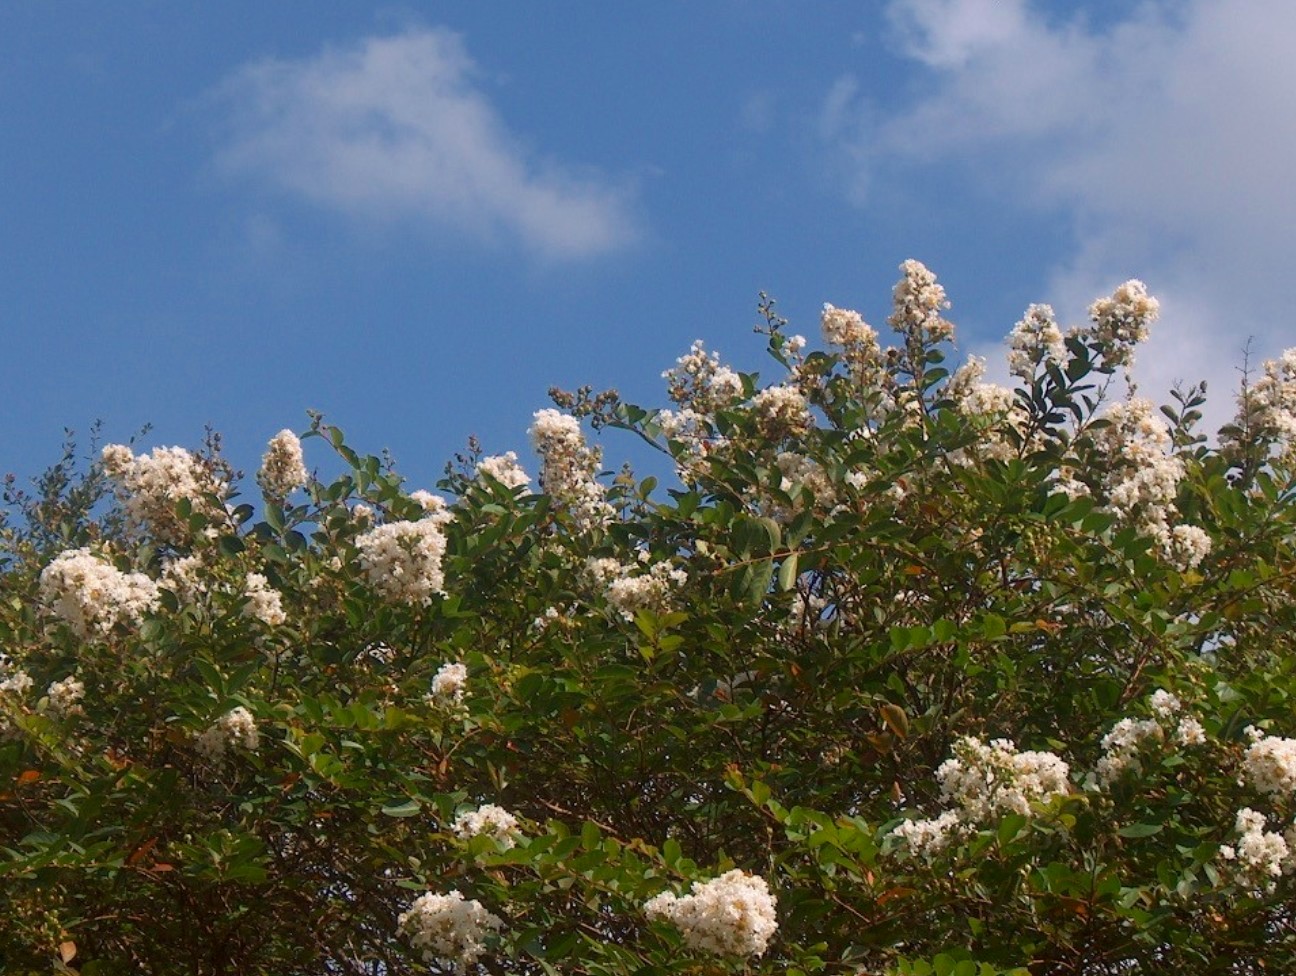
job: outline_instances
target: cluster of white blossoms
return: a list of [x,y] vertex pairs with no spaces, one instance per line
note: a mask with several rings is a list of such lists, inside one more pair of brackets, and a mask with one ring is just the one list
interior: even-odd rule
[[763,878],[735,869],[709,881],[692,883],[692,894],[680,897],[666,891],[649,900],[642,908],[648,918],[668,921],[677,926],[689,947],[722,955],[745,957],[762,955],[777,929],[776,900]]
[[1134,361],[1133,348],[1148,338],[1150,325],[1159,316],[1159,302],[1149,295],[1143,282],[1132,278],[1118,286],[1111,297],[1095,300],[1088,310],[1093,324],[1092,337],[1100,347],[1107,365],[1131,367]]
[[41,572],[39,583],[41,598],[49,609],[68,624],[83,639],[107,636],[117,624],[137,625],[146,614],[156,609],[159,597],[157,584],[142,572],[123,573],[110,563],[94,555],[86,547],[62,552]]
[[918,260],[908,259],[900,266],[903,276],[893,288],[893,312],[887,322],[912,345],[926,345],[952,339],[954,332],[953,324],[943,318],[942,312],[950,307],[944,288],[937,281],[936,276]]
[[799,434],[809,429],[813,420],[806,397],[798,388],[788,385],[774,385],[761,390],[752,397],[751,403],[758,426],[763,436],[770,440],[776,440],[786,436]]
[[257,481],[269,497],[280,500],[305,485],[309,477],[304,461],[301,441],[294,432],[284,428],[270,440],[257,475]]
[[1068,764],[1055,754],[1041,751],[1019,752],[1011,740],[999,739],[986,743],[974,737],[963,737],[953,747],[954,756],[942,763],[936,772],[943,802],[953,806],[934,819],[908,821],[898,826],[893,833],[906,841],[912,854],[931,854],[942,850],[955,835],[986,823],[1003,814],[1031,815],[1033,806],[1070,791]]
[[529,433],[535,447],[542,459],[541,486],[556,502],[570,514],[579,530],[586,531],[602,527],[610,521],[614,513],[606,498],[604,489],[596,480],[601,462],[601,452],[587,445],[578,420],[549,407],[536,412]]
[[254,752],[259,746],[259,735],[254,718],[247,708],[238,706],[223,715],[206,730],[196,738],[195,744],[198,751],[212,761],[221,761],[230,748],[244,748]]
[[465,840],[482,835],[490,836],[499,844],[506,849],[514,847],[521,832],[517,818],[500,806],[493,804],[485,804],[474,810],[466,810],[457,815],[453,824],[453,830],[458,837]]
[[972,448],[960,450],[951,454],[951,460],[959,464],[969,463],[975,457],[1008,460],[1018,455],[1019,447],[1009,435],[1010,430],[1020,435],[1029,423],[1029,414],[1011,389],[997,384],[983,382],[986,366],[984,358],[972,356],[951,376],[945,395],[953,401],[962,415],[974,421],[983,435]]
[[428,892],[415,899],[409,910],[398,917],[398,929],[407,936],[413,948],[420,950],[426,962],[437,962],[461,971],[475,962],[486,951],[485,938],[503,927],[502,919],[489,912],[478,900],[465,900],[461,892],[454,890],[445,895]]
[[430,704],[455,705],[461,704],[466,694],[468,671],[464,664],[456,662],[448,662],[442,664],[432,679],[427,699]]
[[1068,765],[1055,754],[1043,751],[1018,752],[1012,740],[996,739],[987,744],[974,737],[963,737],[954,747],[954,756],[938,767],[936,775],[941,785],[943,800],[956,804],[967,822],[986,822],[999,813],[1030,814],[1032,803],[1045,802],[1054,796],[1069,792]]
[[1235,828],[1240,837],[1235,845],[1221,845],[1218,852],[1219,859],[1225,862],[1235,879],[1250,889],[1271,892],[1275,889],[1277,879],[1296,870],[1296,856],[1291,852],[1296,843],[1296,826],[1288,828],[1285,835],[1266,830],[1266,816],[1249,808],[1243,808],[1236,815]]
[[1243,757],[1242,770],[1245,781],[1259,791],[1272,795],[1290,795],[1296,792],[1296,739],[1266,735],[1262,730],[1252,726],[1244,731],[1251,742]]
[[1029,382],[1040,367],[1054,366],[1061,367],[1065,365],[1067,354],[1064,336],[1056,322],[1054,311],[1049,304],[1033,304],[1028,307],[1024,316],[1015,324],[1008,337],[1008,365],[1011,373]]
[[1141,397],[1113,403],[1102,416],[1109,424],[1095,434],[1095,443],[1105,460],[1100,469],[1106,473],[1103,486],[1108,506],[1113,512],[1157,541],[1164,556],[1179,568],[1185,570],[1195,568],[1211,551],[1211,538],[1201,527],[1185,524],[1171,525],[1179,517],[1174,503],[1184,471],[1183,462],[1172,454],[1172,439],[1164,422],[1151,402]]
[[269,585],[268,579],[261,573],[249,573],[246,578],[244,596],[248,599],[242,610],[244,616],[258,620],[268,626],[273,627],[281,625],[286,621],[287,617],[282,605],[282,595]]
[[203,555],[198,554],[172,558],[164,563],[161,576],[158,582],[160,587],[171,591],[183,602],[194,602],[207,589],[200,577],[206,565]]
[[827,343],[842,350],[842,357],[853,377],[860,383],[874,383],[882,376],[882,355],[878,334],[856,311],[837,308],[825,302],[821,317],[821,326],[823,337]]
[[687,581],[687,573],[665,561],[653,564],[643,571],[651,557],[646,551],[641,551],[638,564],[628,564],[611,557],[593,558],[587,561],[585,571],[591,583],[602,591],[609,604],[626,620],[632,620],[638,611],[647,609],[664,610],[669,606],[673,592]]
[[117,485],[119,498],[132,525],[150,531],[159,542],[179,546],[191,540],[190,522],[177,513],[177,502],[187,500],[192,512],[200,514],[208,524],[203,533],[210,535],[216,533],[216,523],[229,518],[224,502],[229,486],[202,460],[183,448],[157,448],[149,454],[134,455],[128,446],[117,444],[104,447],[101,457],[104,471]]
[[1281,453],[1289,457],[1296,453],[1296,347],[1284,351],[1278,359],[1264,361],[1263,373],[1249,389],[1244,389],[1238,396],[1238,412],[1235,423],[1239,430],[1232,440],[1257,435],[1279,441]]
[[[400,521],[385,523],[357,536],[355,543],[359,552],[359,563],[369,584],[380,597],[390,603],[428,606],[435,595],[444,593],[444,575],[442,565],[446,544],[443,527],[451,516],[443,507],[431,506],[431,514],[417,521]],[[438,498],[429,494],[428,499]]]
[[85,694],[85,686],[76,676],[68,676],[60,681],[52,683],[48,686],[46,694],[47,710],[56,717],[69,717],[82,712],[80,704]]
[[482,457],[475,466],[475,473],[478,478],[486,477],[498,482],[511,490],[529,490],[531,478],[521,466],[516,453],[508,450],[505,454]]
[[25,670],[14,667],[7,655],[0,653],[0,694],[6,694],[20,696],[26,693],[33,686],[33,680]]
[[667,380],[668,395],[673,402],[702,414],[713,414],[716,408],[732,403],[743,395],[743,384],[740,375],[729,367],[721,364],[717,352],[707,353],[700,339],[693,343],[689,353],[677,359],[675,367],[662,373],[662,377]]
[[1189,747],[1202,744],[1205,740],[1204,730],[1199,720],[1184,710],[1181,700],[1175,694],[1159,689],[1149,697],[1149,707],[1154,717],[1146,719],[1121,718],[1101,740],[1103,752],[1094,769],[1094,783],[1105,789],[1128,773],[1142,771],[1141,757],[1150,744],[1163,744],[1170,740],[1180,747]]

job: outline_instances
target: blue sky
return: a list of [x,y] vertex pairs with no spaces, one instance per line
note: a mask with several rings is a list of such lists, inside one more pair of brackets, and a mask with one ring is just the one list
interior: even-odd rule
[[[390,448],[413,487],[429,486],[471,433],[491,452],[529,452],[524,431],[550,385],[612,387],[645,406],[663,402],[660,373],[698,337],[744,370],[764,365],[752,328],[757,291],[773,293],[794,330],[818,340],[818,309],[827,300],[883,325],[899,262],[917,256],[947,285],[963,351],[990,354],[1030,301],[1052,301],[1065,323],[1080,322],[1088,301],[1129,277],[1142,277],[1163,301],[1163,317],[1138,369],[1144,392],[1159,397],[1173,379],[1209,378],[1221,421],[1248,336],[1260,358],[1294,344],[1296,201],[1296,7],[1285,0],[1168,0],[1148,3],[939,0],[813,4],[730,0],[690,3],[201,4],[140,2],[9,3],[0,8],[0,283],[2,470],[30,476],[56,457],[62,431],[103,419],[110,441],[153,423],[143,446],[199,444],[205,423],[223,432],[231,459],[249,471],[279,428],[305,429],[307,407],[322,410],[364,451]],[[602,439],[609,465],[638,454],[627,436]]]

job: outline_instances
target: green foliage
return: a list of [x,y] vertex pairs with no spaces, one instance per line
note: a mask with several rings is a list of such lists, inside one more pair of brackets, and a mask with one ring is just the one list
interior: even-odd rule
[[[808,354],[765,300],[761,329],[786,376],[766,387],[697,352],[672,384],[672,411],[648,410],[584,391],[559,400],[597,425],[628,429],[674,458],[682,479],[673,489],[624,477],[598,492],[612,507],[594,528],[572,500],[584,460],[545,455],[543,491],[532,493],[468,466],[447,476],[448,507],[409,493],[386,460],[361,454],[318,416],[303,439],[338,455],[347,473],[243,505],[217,453],[201,455],[205,489],[167,502],[186,534],[159,539],[125,494],[105,511],[107,456],[78,481],[68,456],[41,485],[39,504],[9,496],[28,521],[5,529],[0,605],[0,859],[0,967],[7,973],[396,973],[447,968],[419,952],[399,920],[420,893],[459,891],[503,920],[474,966],[493,972],[625,974],[752,972],[980,976],[1146,973],[1270,973],[1296,971],[1291,880],[1249,875],[1220,846],[1238,847],[1237,811],[1252,807],[1280,834],[1296,812],[1292,791],[1264,791],[1247,771],[1248,727],[1295,735],[1293,463],[1279,429],[1256,422],[1216,451],[1197,436],[1201,391],[1180,394],[1159,439],[1109,407],[1120,356],[1100,328],[1071,334],[1056,357],[1039,344],[1017,390],[997,391],[965,369],[948,373],[939,298],[927,288],[927,319],[897,302],[895,351],[859,340]],[[642,906],[661,892],[680,894],[735,867],[764,879],[777,899],[778,930],[761,956],[711,954]],[[968,737],[1056,755],[1069,765],[1066,784],[972,815],[939,772]],[[158,588],[154,604],[133,614],[112,590],[96,590],[107,626],[79,625],[58,601],[48,566],[81,546],[119,574],[142,573]],[[375,525],[423,524],[426,562],[444,576],[439,593],[405,601],[380,587]],[[1120,773],[1103,776],[1104,737],[1124,718],[1147,723]],[[460,816],[492,803],[517,817],[514,831],[471,835]],[[959,825],[927,848],[906,838],[904,825],[961,809]],[[1198,720],[1203,742],[1178,743],[1175,721]],[[73,676],[85,687],[80,700],[62,700],[51,686]],[[1149,699],[1160,688],[1182,703],[1163,715]],[[444,667],[467,667],[461,697]],[[1200,530],[1190,551],[1174,530]],[[393,543],[413,561],[418,541]]]

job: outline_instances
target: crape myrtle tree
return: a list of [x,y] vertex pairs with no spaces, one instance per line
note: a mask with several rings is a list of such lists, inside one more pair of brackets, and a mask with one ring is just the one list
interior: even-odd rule
[[[1032,306],[1008,337],[1010,388],[984,382],[981,362],[946,367],[953,332],[942,287],[912,260],[895,288],[891,347],[856,312],[825,306],[822,351],[811,351],[763,301],[761,324],[778,376],[739,374],[698,344],[667,373],[669,409],[639,409],[610,394],[562,393],[534,418],[537,484],[515,456],[464,455],[434,493],[408,490],[387,461],[357,453],[323,418],[272,440],[255,484],[242,486],[216,451],[108,445],[84,471],[69,456],[27,493],[10,484],[0,587],[0,967],[5,973],[382,974],[437,972],[632,974],[1269,974],[1296,971],[1296,761],[1293,489],[1296,476],[1296,350],[1245,378],[1235,421],[1210,444],[1197,430],[1204,389],[1181,390],[1160,410],[1138,395],[1127,374],[1158,307],[1136,280],[1093,304],[1088,325],[1063,333],[1047,306]],[[679,487],[605,476],[583,425],[631,430],[674,459]],[[301,443],[346,468],[334,481],[308,474]]]

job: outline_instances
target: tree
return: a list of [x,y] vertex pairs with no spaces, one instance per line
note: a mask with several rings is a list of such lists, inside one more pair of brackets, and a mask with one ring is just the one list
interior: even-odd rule
[[[1138,281],[1093,304],[1090,325],[1063,335],[1047,306],[1033,306],[1008,337],[1013,389],[986,383],[975,359],[949,373],[945,292],[922,264],[906,261],[895,295],[892,348],[853,311],[824,307],[825,351],[811,351],[763,299],[761,329],[781,374],[773,384],[732,370],[698,344],[667,374],[671,408],[647,410],[583,389],[535,416],[540,491],[513,456],[465,455],[434,494],[407,491],[389,463],[357,453],[318,415],[303,438],[339,455],[348,472],[331,482],[308,475],[293,432],[270,442],[251,506],[213,443],[204,452],[111,445],[79,476],[66,459],[31,497],[9,486],[0,605],[0,961],[6,973],[382,974],[423,970],[595,974],[726,972],[953,974],[1275,973],[1296,969],[1291,870],[1296,867],[1293,624],[1296,351],[1266,365],[1213,447],[1196,431],[1205,390],[1179,391],[1168,409],[1116,391],[1158,309]],[[580,421],[632,431],[674,459],[678,487],[621,477],[607,485]]]

